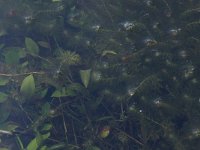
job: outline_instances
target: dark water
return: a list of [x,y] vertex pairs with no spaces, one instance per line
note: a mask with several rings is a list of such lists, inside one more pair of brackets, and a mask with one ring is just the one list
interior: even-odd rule
[[86,0],[0,0],[0,140],[0,150],[73,150],[77,149],[86,150],[196,150],[200,148],[200,46],[200,0]]

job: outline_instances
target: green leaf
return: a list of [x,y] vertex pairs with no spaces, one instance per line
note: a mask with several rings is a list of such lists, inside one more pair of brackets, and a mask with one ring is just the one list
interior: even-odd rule
[[0,49],[2,49],[5,45],[6,44],[0,44]]
[[90,79],[91,73],[91,69],[86,69],[88,70],[80,70],[80,76],[83,84],[87,89]]
[[48,124],[50,123],[46,124],[45,124],[41,130],[42,131],[48,131],[53,127],[52,124]]
[[0,103],[2,103],[7,100],[8,96],[8,95],[2,92],[0,92]]
[[20,150],[24,150],[24,147],[22,141],[18,135],[16,135],[16,139],[18,144],[20,148]]
[[27,51],[31,54],[35,54],[36,56],[39,52],[39,48],[36,42],[31,39],[32,38],[26,37],[25,40],[25,44]]
[[87,150],[101,150],[101,149],[95,146],[90,146],[85,149]]
[[62,2],[62,0],[52,0],[52,2]]
[[33,96],[35,92],[35,83],[33,75],[32,74],[26,77],[25,78],[22,82],[20,91],[25,97],[29,98]]
[[54,144],[53,146],[49,147],[49,150],[58,150],[62,149],[67,148],[65,143],[60,143],[58,144]]
[[81,93],[82,87],[80,84],[74,83],[72,84],[71,84],[67,87],[63,87],[60,89],[55,90],[52,95],[51,97],[55,97],[56,98],[70,96],[76,96],[80,91]]
[[41,135],[39,132],[38,134],[35,138],[31,140],[31,141],[28,145],[26,149],[29,150],[37,150],[42,143],[42,142],[48,138],[49,138],[50,134],[49,132],[46,134]]
[[49,114],[50,109],[50,105],[47,101],[42,107],[42,115],[45,115]]
[[2,130],[11,131],[9,132],[14,131],[15,131],[15,129],[19,127],[16,123],[9,122],[5,122],[7,123],[0,124],[0,129]]
[[5,29],[0,29],[0,37],[6,35],[7,33]]
[[44,41],[40,41],[38,42],[39,46],[50,49],[51,47],[49,43]]
[[40,99],[44,98],[48,91],[48,88],[43,89],[39,88],[37,88],[36,92],[36,96],[39,100]]
[[42,150],[48,150],[48,148],[45,144],[45,146],[43,146],[39,149]]
[[38,150],[36,149],[40,146],[39,145],[37,141],[37,138],[33,138],[35,139],[32,139],[30,143],[28,145],[26,149],[29,150]]
[[0,148],[0,150],[10,150],[7,148]]
[[74,93],[76,92],[71,89],[64,87],[62,87],[62,88],[55,91],[53,93],[51,97],[55,97],[56,98],[70,96],[75,96],[76,94]]
[[5,52],[3,54],[5,58],[5,63],[8,64],[18,64],[21,57],[22,58],[26,56],[24,49],[23,49],[19,47],[9,47],[4,49]]
[[2,86],[6,85],[9,81],[9,79],[4,77],[0,77],[0,86]]
[[11,110],[10,109],[10,105],[7,103],[2,103],[4,104],[0,105],[0,123],[1,123],[5,122],[8,118],[10,114]]
[[49,138],[50,136],[50,132],[47,133],[42,135],[42,140],[45,140]]
[[65,91],[63,91],[63,87],[62,89],[55,90],[51,96],[52,97],[53,97],[57,98],[67,96],[65,93]]

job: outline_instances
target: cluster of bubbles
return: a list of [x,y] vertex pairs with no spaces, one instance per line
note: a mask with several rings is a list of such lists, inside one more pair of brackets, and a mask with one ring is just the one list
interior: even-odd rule
[[156,45],[157,44],[159,43],[154,39],[152,38],[145,38],[143,42],[144,42],[145,46],[150,47],[152,47]]
[[181,28],[174,28],[169,30],[169,35],[173,37],[177,36],[178,34],[181,30]]
[[95,31],[99,31],[101,27],[101,25],[93,25],[91,28]]
[[102,73],[99,71],[93,71],[91,77],[93,81],[97,82],[101,80],[102,78]]
[[135,22],[131,21],[126,21],[122,23],[120,23],[120,24],[125,31],[129,31],[133,29],[135,26]]
[[185,70],[184,68],[183,73],[184,78],[187,78],[185,79],[192,77],[192,76],[194,73],[195,67],[194,66],[190,64],[190,65],[185,66]]

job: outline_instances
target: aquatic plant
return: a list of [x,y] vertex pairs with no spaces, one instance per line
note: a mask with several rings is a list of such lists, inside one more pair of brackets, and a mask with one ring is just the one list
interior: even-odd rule
[[7,150],[17,149],[22,150],[52,150],[57,149],[114,150],[118,149],[135,150],[155,149],[194,150],[199,149],[199,121],[200,108],[199,97],[199,77],[200,55],[199,48],[200,42],[199,31],[199,10],[200,4],[198,0],[183,1],[163,0],[116,0],[115,2],[102,0],[83,0],[79,1],[65,0],[30,1],[26,0],[0,1],[0,18],[2,22],[0,32],[0,129],[1,147]]

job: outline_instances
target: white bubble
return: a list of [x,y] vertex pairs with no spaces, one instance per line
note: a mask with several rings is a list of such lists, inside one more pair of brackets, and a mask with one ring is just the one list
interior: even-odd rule
[[189,95],[185,94],[182,96],[186,99],[189,99],[191,97]]
[[30,16],[25,16],[24,18],[25,24],[31,24],[34,19],[32,15],[28,15]]
[[162,102],[161,98],[159,97],[154,100],[153,101],[154,104],[159,107]]
[[188,55],[186,51],[184,50],[183,50],[179,52],[179,56],[183,58],[186,58]]
[[91,43],[88,39],[86,42],[87,47],[88,46],[92,45],[91,44]]
[[154,104],[159,105],[160,104],[160,100],[154,100],[153,102]]
[[198,83],[198,80],[195,78],[194,78],[190,81],[194,84]]
[[196,137],[199,137],[200,135],[200,129],[198,128],[193,128],[192,131],[192,135]]
[[178,77],[174,76],[173,75],[172,80],[176,81],[178,79],[176,78]]
[[150,0],[146,0],[144,1],[147,6],[151,6],[152,5],[152,1]]
[[124,76],[128,76],[128,73],[126,68],[124,66],[121,71],[122,75]]
[[102,66],[104,69],[108,69],[109,67],[109,63],[104,61],[103,63],[102,61]]
[[158,51],[156,53],[155,51],[155,56],[158,57],[162,54]]
[[93,30],[98,31],[100,30],[101,26],[99,25],[93,25],[92,28]]
[[195,68],[193,65],[190,65],[186,66],[186,67],[183,72],[184,77],[187,78],[191,77],[193,75]]
[[157,29],[159,24],[159,22],[155,22],[152,27],[154,28],[152,29]]
[[151,47],[156,45],[157,43],[158,42],[154,39],[150,38],[145,38],[143,41],[146,46]]
[[145,58],[145,62],[148,63],[152,61],[152,59],[150,58]]
[[129,107],[129,111],[135,111],[135,105],[133,105]]
[[169,60],[167,58],[165,62],[166,62],[166,65],[171,66],[174,64]]
[[174,28],[176,29],[171,29],[167,32],[172,36],[177,36],[178,34],[181,30],[180,28]]
[[133,96],[135,94],[136,90],[136,88],[128,88],[128,90],[127,91],[129,96]]

